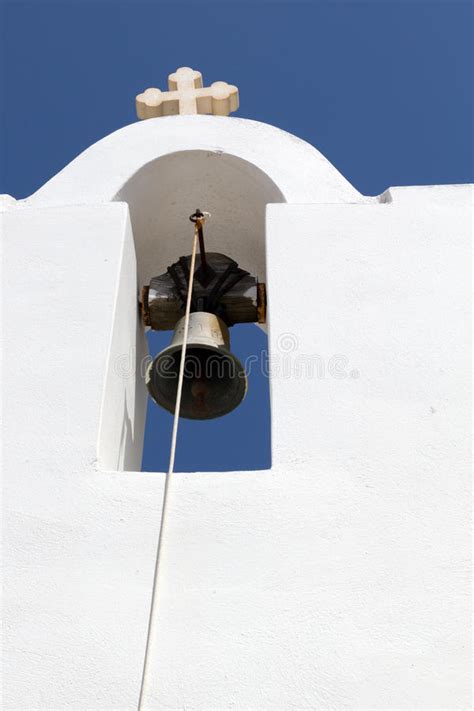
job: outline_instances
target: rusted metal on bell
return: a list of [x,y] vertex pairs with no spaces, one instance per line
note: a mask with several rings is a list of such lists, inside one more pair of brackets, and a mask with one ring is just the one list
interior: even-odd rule
[[[244,368],[238,359],[231,353],[228,327],[219,317],[211,313],[199,311],[190,314],[180,412],[180,416],[189,419],[213,419],[224,415],[236,408],[245,396],[247,388],[247,379]],[[160,353],[149,366],[146,375],[146,382],[150,395],[156,403],[173,413],[175,409],[179,370],[184,333],[184,317],[176,325],[171,344]]]

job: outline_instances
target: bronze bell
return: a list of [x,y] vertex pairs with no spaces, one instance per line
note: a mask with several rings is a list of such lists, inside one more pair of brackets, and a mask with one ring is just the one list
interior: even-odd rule
[[[231,412],[244,399],[247,389],[247,379],[244,368],[240,362],[230,351],[229,331],[224,321],[215,314],[202,311],[190,313],[180,412],[180,416],[189,419],[213,419]],[[178,379],[184,332],[184,317],[176,323],[171,344],[157,355],[147,369],[146,382],[150,394],[154,401],[172,413],[175,411]]]

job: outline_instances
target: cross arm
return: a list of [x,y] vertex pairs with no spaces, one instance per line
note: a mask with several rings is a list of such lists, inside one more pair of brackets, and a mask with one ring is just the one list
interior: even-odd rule
[[189,113],[210,114],[226,116],[238,109],[239,104],[238,87],[219,81],[206,88],[198,88],[182,91],[178,90],[164,92],[156,88],[150,88],[136,97],[136,106],[137,114],[140,119],[145,119],[182,113]]

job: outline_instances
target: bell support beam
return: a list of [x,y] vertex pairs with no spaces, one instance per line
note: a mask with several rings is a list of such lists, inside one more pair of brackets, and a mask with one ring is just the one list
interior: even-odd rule
[[[266,289],[264,283],[258,282],[257,278],[239,268],[235,261],[219,253],[207,253],[207,260],[213,271],[214,277],[205,287],[196,278],[193,289],[193,311],[201,310],[217,314],[229,327],[238,323],[266,323]],[[141,303],[142,316],[145,324],[155,330],[172,330],[178,321],[184,314],[184,302],[189,276],[189,257],[182,257],[175,263],[169,267],[167,273],[152,278],[149,285],[142,288]],[[200,255],[196,256],[197,273],[201,265]]]

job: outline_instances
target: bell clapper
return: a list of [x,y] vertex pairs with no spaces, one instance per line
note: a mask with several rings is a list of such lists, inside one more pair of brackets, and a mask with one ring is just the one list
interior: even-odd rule
[[208,386],[205,380],[202,377],[195,380],[191,386],[191,393],[197,402],[199,406],[204,406],[205,396],[208,394],[209,390]]
[[190,390],[195,402],[194,406],[195,408],[195,412],[200,412],[204,415],[205,410],[207,406],[206,398],[209,393],[209,386],[207,382],[204,378],[200,377],[195,380],[192,384]]

